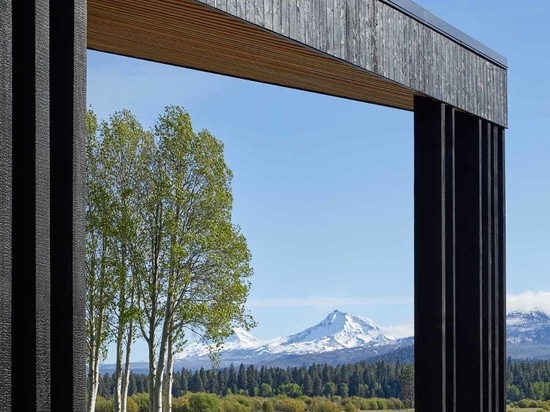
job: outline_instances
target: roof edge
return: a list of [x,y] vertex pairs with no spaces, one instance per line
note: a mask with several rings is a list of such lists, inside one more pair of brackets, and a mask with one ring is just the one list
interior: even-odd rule
[[382,2],[400,11],[463,46],[469,49],[505,69],[508,69],[508,62],[506,58],[500,54],[448,23],[433,14],[410,0],[379,0]]

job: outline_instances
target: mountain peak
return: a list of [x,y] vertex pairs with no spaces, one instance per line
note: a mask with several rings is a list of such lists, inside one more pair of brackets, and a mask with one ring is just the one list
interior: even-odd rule
[[225,345],[229,343],[234,344],[231,346],[237,346],[241,348],[255,348],[264,343],[256,338],[246,330],[242,328],[235,327],[233,330],[233,335],[226,340]]
[[363,345],[373,342],[386,342],[395,340],[395,337],[384,335],[379,326],[367,318],[351,315],[337,309],[327,315],[325,319],[316,325],[308,328],[302,332],[289,336],[284,343],[297,346],[302,344],[328,351],[337,349],[354,347]]
[[550,317],[545,313],[535,308],[534,310],[526,311],[514,311],[507,314],[506,318],[508,322],[550,322]]
[[[550,341],[550,317],[544,312],[535,309],[530,311],[523,312],[519,311],[510,312],[506,317],[507,335],[506,339],[509,344],[516,345],[522,344],[533,345],[548,344]],[[530,353],[534,354],[534,348],[530,348]]]

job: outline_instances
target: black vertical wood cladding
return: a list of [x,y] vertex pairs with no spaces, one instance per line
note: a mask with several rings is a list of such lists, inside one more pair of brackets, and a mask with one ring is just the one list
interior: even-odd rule
[[456,113],[455,122],[456,185],[455,190],[456,201],[455,205],[456,227],[455,231],[456,245],[456,301],[457,311],[456,315],[457,343],[457,391],[457,410],[467,409],[474,411],[484,412],[482,406],[483,396],[482,363],[483,359],[482,346],[482,323],[483,319],[482,302],[482,235],[481,172],[481,119],[462,113]]
[[0,411],[84,410],[85,379],[84,332],[84,139],[86,39],[86,1],[33,0],[0,3],[0,199],[1,218],[0,243],[0,329],[0,352],[1,378]]
[[504,407],[505,316],[504,261],[504,152],[502,128],[480,118],[457,111],[445,104],[421,97],[415,97],[415,343],[416,411],[502,411]]
[[[39,371],[37,369],[37,335],[36,312],[41,309],[37,307],[37,278],[49,274],[37,273],[37,246],[36,221],[37,214],[45,210],[37,210],[36,198],[37,156],[37,145],[43,144],[41,140],[49,136],[37,136],[37,100],[42,97],[37,89],[37,43],[43,33],[37,21],[40,13],[46,4],[36,4],[31,1],[13,2],[13,27],[12,116],[13,125],[12,154],[12,316],[12,360],[17,358],[17,364],[12,362],[12,410],[31,411],[43,405],[42,400],[37,400],[37,392],[42,392],[42,388],[37,388]],[[27,381],[28,390],[26,394],[17,391],[24,386]],[[48,305],[47,298],[44,303]]]
[[495,216],[495,229],[498,234],[493,240],[495,245],[495,285],[495,309],[494,323],[495,357],[495,367],[497,379],[498,379],[495,391],[498,396],[497,410],[501,411],[506,408],[505,403],[505,376],[506,354],[505,348],[506,336],[506,320],[505,316],[506,294],[506,242],[505,181],[505,149],[504,128],[494,125],[493,132],[495,147],[494,171],[499,178],[494,180],[495,206],[494,204]]
[[453,215],[449,213],[445,205],[449,202],[453,203],[453,192],[446,190],[447,186],[453,184],[453,159],[452,144],[453,134],[447,132],[452,125],[453,111],[448,109],[445,105],[432,100],[422,99],[415,103],[414,141],[415,165],[415,184],[414,191],[415,203],[414,220],[415,242],[415,277],[414,281],[415,297],[415,364],[420,365],[430,364],[429,368],[420,367],[416,369],[415,402],[418,410],[427,411],[445,411],[448,403],[453,401],[445,395],[454,387],[454,376],[448,364],[454,364],[453,352],[448,347],[447,338],[453,335],[453,325],[446,316],[449,308],[451,320],[453,311],[452,293],[448,293],[448,282],[454,280],[454,257],[447,253],[448,245],[453,245]]
[[[84,1],[35,1],[0,2],[0,190],[0,311],[0,364],[4,371],[0,376],[0,411],[62,410],[84,410],[85,359],[84,354],[84,141],[86,30],[86,5]],[[504,128],[455,110],[447,105],[417,96],[415,100],[415,250],[416,406],[418,411],[455,411],[462,410],[499,411],[504,410],[505,314],[505,257]]]
[[50,121],[52,137],[50,149],[52,166],[51,173],[52,191],[51,195],[52,237],[51,261],[52,267],[52,318],[57,319],[52,325],[52,373],[57,377],[52,383],[52,410],[80,410],[84,408],[85,377],[84,320],[85,290],[84,279],[84,182],[85,170],[84,155],[85,117],[86,41],[86,6],[84,1],[52,0],[50,4],[51,68],[50,75],[51,87],[51,112]]
[[455,282],[456,272],[456,256],[455,222],[456,216],[451,212],[455,207],[455,191],[447,189],[455,186],[455,109],[445,104],[445,119],[444,154],[443,175],[445,179],[443,213],[445,217],[444,223],[445,227],[444,245],[445,249],[445,304],[444,308],[445,312],[445,338],[444,342],[446,355],[445,371],[446,387],[445,405],[448,411],[456,411],[456,295],[456,286]]
[[12,362],[11,354],[12,350],[11,340],[12,332],[12,228],[12,188],[13,184],[12,161],[13,146],[11,137],[13,133],[12,73],[13,62],[12,47],[12,2],[0,2],[0,155],[0,366],[1,370],[0,379],[0,410],[11,410],[11,384],[12,376],[11,372]]

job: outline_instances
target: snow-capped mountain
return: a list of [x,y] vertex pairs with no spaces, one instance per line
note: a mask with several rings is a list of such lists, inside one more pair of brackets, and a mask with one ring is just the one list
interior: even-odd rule
[[529,312],[512,312],[507,315],[506,324],[507,322],[507,342],[511,344],[531,343],[535,342],[548,343],[550,344],[550,317],[540,311],[531,311]]
[[[265,341],[257,339],[250,333],[242,329],[234,328],[234,335],[227,339],[220,352],[220,367],[243,363],[248,364],[278,366],[282,367],[316,363],[342,364],[378,357],[400,350],[409,351],[415,340],[411,337],[397,339],[389,334],[382,328],[369,319],[335,310],[319,323],[300,332],[287,336]],[[550,316],[540,311],[509,313],[506,318],[507,332],[507,355],[516,358],[543,358],[550,359]],[[175,364],[176,369],[184,367],[191,369],[212,366],[208,346],[200,342],[193,342],[186,345],[181,352],[177,354]],[[146,367],[146,363],[134,365],[132,369],[136,371]],[[103,365],[103,370],[108,370],[110,365]]]
[[540,357],[550,358],[550,317],[543,312],[534,310],[527,312],[512,312],[508,314],[506,319],[507,329],[507,352],[509,356],[516,357],[527,357],[531,358]]
[[[265,342],[257,339],[247,331],[241,328],[234,328],[233,330],[234,334],[225,341],[223,347],[222,352],[226,352],[244,350],[253,350],[265,344]],[[208,356],[209,352],[209,348],[207,344],[199,341],[194,341],[184,346],[183,350],[177,354],[177,358],[193,357]]]
[[352,348],[369,344],[385,344],[396,341],[395,337],[384,334],[379,326],[369,319],[362,317],[352,315],[336,310],[331,313],[322,321],[318,324],[298,333],[294,334],[268,345],[272,351],[298,353],[325,352],[347,348]]
[[[303,358],[314,359],[332,353],[331,357],[336,363],[340,355],[365,358],[411,343],[410,340],[400,340],[386,333],[370,319],[345,313],[335,310],[319,323],[301,332],[267,341],[257,339],[247,331],[240,329],[234,329],[235,334],[226,341],[220,351],[221,364],[238,363],[246,361],[259,364],[264,363],[287,365],[301,363]],[[181,352],[177,355],[178,363],[192,365],[208,363],[208,346],[200,342],[194,342],[185,346]]]
[[370,319],[358,316],[354,316],[337,310],[335,310],[326,317],[322,322],[299,333],[289,336],[285,344],[297,344],[309,342],[319,342],[328,343],[327,347],[331,349],[338,348],[347,348],[359,346],[375,341],[382,343],[396,340],[391,336],[384,335],[379,327]]

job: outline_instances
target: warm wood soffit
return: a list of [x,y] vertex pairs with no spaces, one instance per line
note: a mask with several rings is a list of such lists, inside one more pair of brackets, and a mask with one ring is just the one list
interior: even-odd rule
[[[255,20],[244,10],[237,10],[239,1],[223,2],[222,10],[202,4],[215,1],[173,0],[88,0],[88,49],[101,51],[253,80],[413,111],[413,98],[414,94],[431,96],[505,126],[506,112],[494,114],[492,106],[498,105],[502,99],[505,107],[505,90],[496,99],[491,96],[475,96],[476,102],[462,101],[456,86],[439,76],[440,84],[432,84],[413,73],[414,67],[399,68],[399,63],[391,65],[392,56],[388,53],[387,64],[384,68],[384,60],[373,55],[363,56],[350,48],[351,43],[357,50],[362,36],[349,32],[349,39],[342,33],[337,43],[332,32],[329,39],[319,34],[324,29],[329,31],[338,28],[337,22],[331,27],[323,20],[319,29],[302,20],[302,37],[293,35],[291,26],[285,31],[284,24],[274,28],[275,21],[271,14],[269,23],[264,21],[267,10],[261,10],[263,14]],[[490,83],[495,83],[491,73],[499,73],[479,57],[491,76],[483,75]],[[348,22],[340,25],[349,31],[360,22]],[[406,45],[392,46],[391,53],[400,53]],[[309,6],[319,7],[319,1],[304,0]],[[376,4],[376,0],[365,1],[365,7]],[[403,76],[415,75],[413,84]],[[228,3],[236,3],[233,14]],[[304,11],[312,16],[318,9]],[[300,25],[300,17],[294,16],[296,23]],[[390,67],[398,67],[399,71],[392,72]],[[390,19],[396,20],[391,14],[386,13]],[[368,57],[374,58],[374,67]],[[338,49],[338,43],[342,43],[342,50]],[[315,47],[309,45],[313,39]],[[307,13],[301,18],[307,19]],[[350,44],[343,45],[348,40]]]

